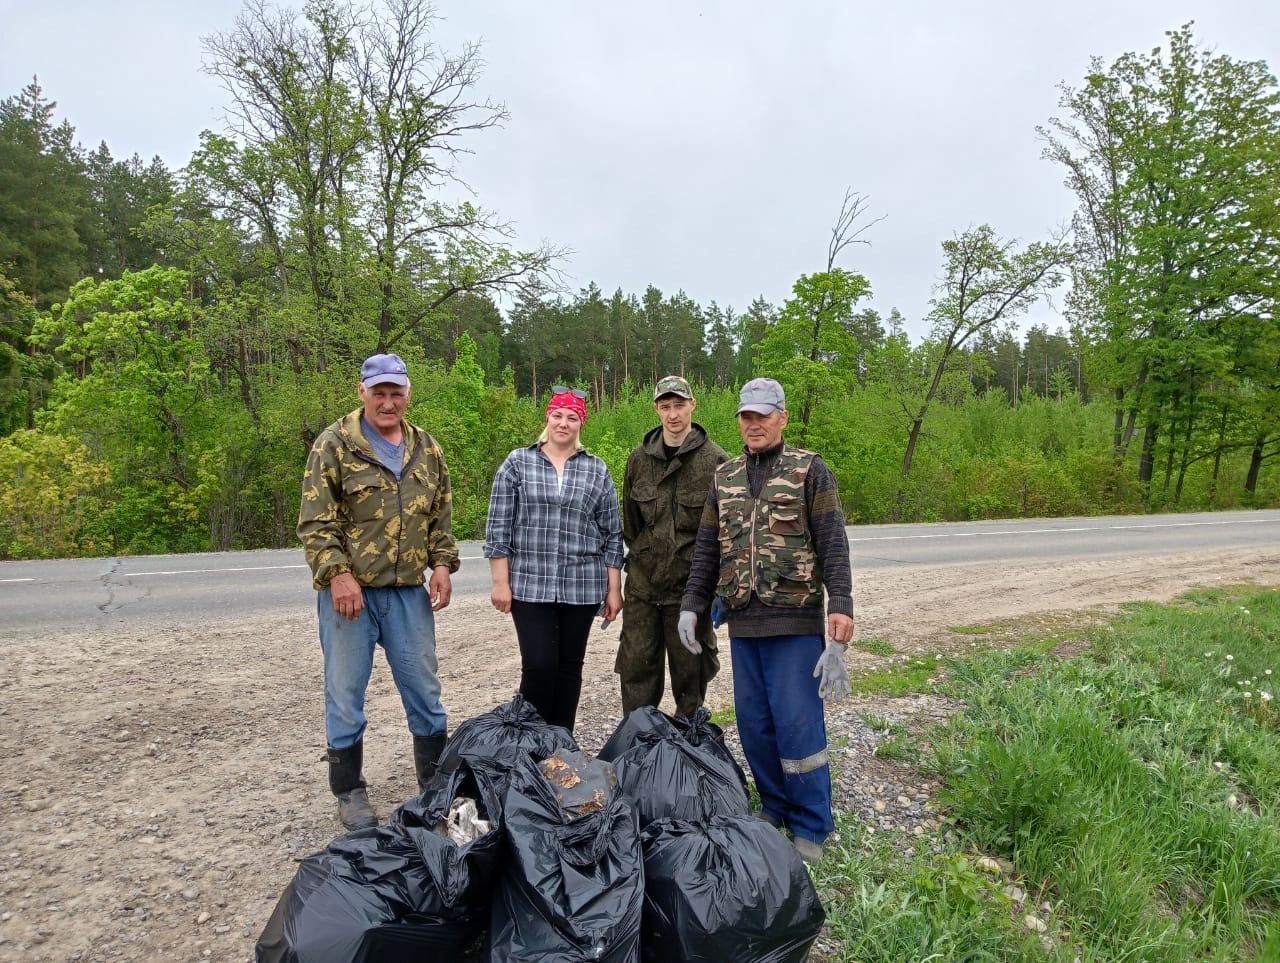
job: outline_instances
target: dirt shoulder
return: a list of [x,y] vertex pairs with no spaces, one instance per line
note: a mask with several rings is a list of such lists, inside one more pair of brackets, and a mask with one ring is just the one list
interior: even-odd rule
[[[196,625],[107,623],[82,631],[18,639],[0,628],[0,745],[8,768],[0,790],[0,960],[245,960],[299,858],[322,847],[338,832],[323,761],[321,666],[313,614],[300,612],[250,621],[227,620]],[[947,650],[968,643],[950,629],[1040,613],[1111,610],[1126,600],[1168,600],[1190,587],[1245,582],[1280,586],[1280,548],[1040,566],[913,567],[864,573],[857,580],[859,636],[883,638],[899,652]],[[445,700],[454,724],[508,699],[518,684],[519,658],[510,624],[483,600],[461,600],[442,613],[437,630]],[[378,658],[369,694],[366,772],[375,804],[384,815],[413,791],[411,744],[385,662]],[[585,671],[579,740],[593,752],[620,717],[612,663],[619,629],[594,630]],[[707,700],[713,706],[732,703],[728,652]],[[841,710],[832,717],[833,728],[856,724],[854,711]],[[858,665],[875,665],[878,656],[850,650]]]

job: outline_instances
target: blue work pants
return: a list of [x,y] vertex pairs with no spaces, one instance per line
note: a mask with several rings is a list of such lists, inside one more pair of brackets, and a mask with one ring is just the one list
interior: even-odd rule
[[763,814],[791,830],[793,835],[821,844],[834,828],[831,786],[823,703],[812,671],[825,645],[820,635],[759,637],[732,637],[731,644],[736,722],[741,744],[761,799]]
[[440,698],[434,618],[425,586],[362,588],[364,606],[356,620],[348,620],[334,611],[330,589],[323,589],[316,595],[320,642],[324,658],[326,740],[330,748],[345,749],[362,740],[366,726],[364,707],[367,686],[371,675],[375,645],[382,645],[404,707],[410,733],[421,737],[446,733],[446,714]]

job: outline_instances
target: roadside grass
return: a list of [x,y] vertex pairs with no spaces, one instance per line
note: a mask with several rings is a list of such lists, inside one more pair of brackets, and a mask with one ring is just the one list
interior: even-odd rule
[[[909,664],[874,675],[877,691],[912,691],[945,668],[946,679],[931,688],[963,701],[966,708],[933,731],[928,766],[943,783],[939,795],[955,837],[906,844],[898,834],[871,833],[855,818],[844,818],[815,877],[829,912],[829,936],[839,947],[833,960],[1034,960],[1143,963],[1280,959],[1280,717],[1275,709],[1280,677],[1280,591],[1239,588],[1195,591],[1171,605],[1135,604],[1108,624],[1085,628],[1088,651],[1066,660],[1048,654],[1063,641],[1055,630],[1011,639],[1012,649],[982,649],[922,674]],[[1009,874],[987,874],[977,861],[984,853],[1008,859]]]
[[863,639],[856,639],[851,643],[853,647],[874,655],[883,656],[888,656],[894,654],[895,650],[894,646],[886,640],[875,637]]
[[714,709],[711,714],[709,721],[723,729],[733,725],[736,721],[736,710],[732,702],[727,702],[722,704]]
[[929,654],[922,657],[909,658],[900,664],[884,668],[851,673],[851,687],[854,695],[884,695],[899,697],[913,691],[924,691],[926,683],[936,675],[941,662],[935,654]]

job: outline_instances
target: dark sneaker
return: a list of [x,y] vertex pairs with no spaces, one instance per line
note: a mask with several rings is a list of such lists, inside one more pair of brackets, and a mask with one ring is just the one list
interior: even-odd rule
[[378,818],[368,798],[366,788],[362,786],[336,796],[338,805],[338,817],[346,829],[350,831],[373,828],[378,825]]

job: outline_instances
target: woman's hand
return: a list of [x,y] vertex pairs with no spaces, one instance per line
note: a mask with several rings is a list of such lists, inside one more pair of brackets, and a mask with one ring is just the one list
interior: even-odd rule
[[504,614],[510,614],[512,599],[512,594],[510,586],[508,582],[498,583],[495,582],[492,589],[491,596],[491,601],[496,610]]
[[602,615],[605,622],[611,622],[617,619],[622,610],[623,604],[621,589],[616,587],[611,586],[608,590],[604,604]]
[[509,559],[505,557],[493,557],[489,559],[492,583],[491,601],[496,610],[504,614],[510,614],[512,601],[512,593],[510,585]]

